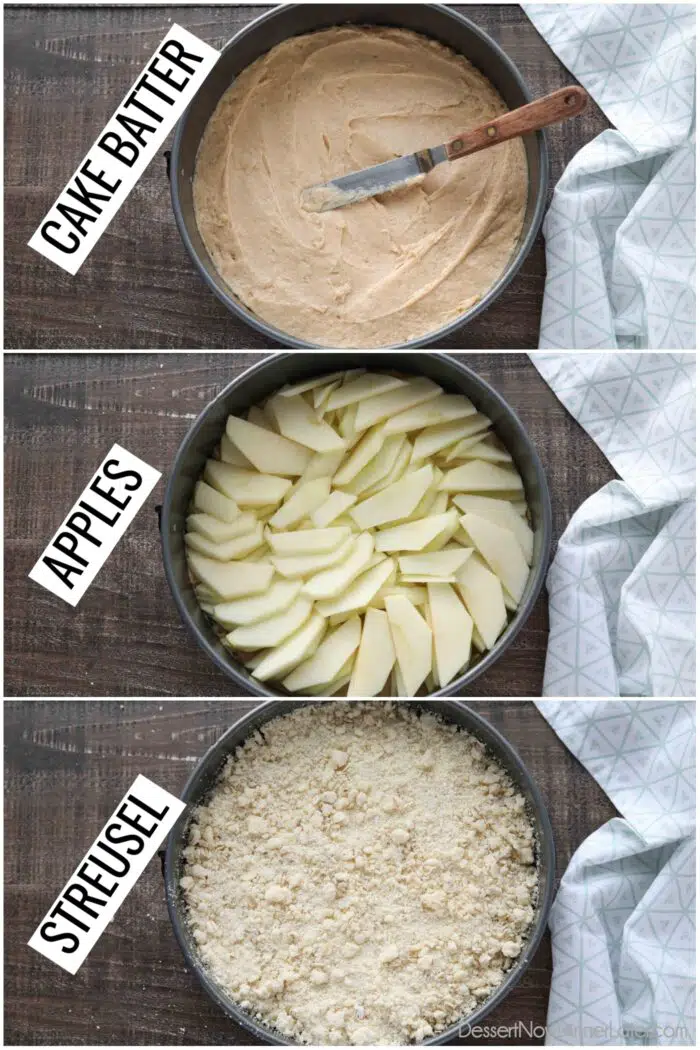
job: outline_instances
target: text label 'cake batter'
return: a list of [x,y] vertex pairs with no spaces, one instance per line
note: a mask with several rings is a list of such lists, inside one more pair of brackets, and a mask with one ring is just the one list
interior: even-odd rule
[[75,974],[119,908],[185,807],[185,803],[140,774],[117,807],[29,941],[29,946],[69,972]]
[[180,26],[173,25],[32,237],[28,245],[71,274],[76,273],[192,99],[219,58],[219,52]]
[[75,607],[161,477],[161,473],[115,443],[91,480],[53,537],[46,549],[29,574],[30,578]]

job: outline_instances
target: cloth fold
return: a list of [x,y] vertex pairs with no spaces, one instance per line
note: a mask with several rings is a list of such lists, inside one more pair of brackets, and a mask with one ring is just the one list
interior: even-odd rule
[[586,348],[693,349],[695,343],[695,5],[681,4],[590,4],[524,4],[524,12],[558,57],[588,91],[613,125],[576,153],[556,187],[543,228],[546,242],[547,272],[539,344],[541,348],[582,349]]
[[607,457],[621,478],[609,483],[578,507],[561,537],[548,577],[550,628],[543,689],[544,696],[695,696],[695,354],[576,353],[572,354],[534,353],[530,359],[551,388]]
[[548,1011],[548,1045],[695,1045],[695,702],[653,701],[538,701],[536,706],[561,739],[598,782],[621,814],[593,833],[575,852],[563,877],[551,913],[553,972]]

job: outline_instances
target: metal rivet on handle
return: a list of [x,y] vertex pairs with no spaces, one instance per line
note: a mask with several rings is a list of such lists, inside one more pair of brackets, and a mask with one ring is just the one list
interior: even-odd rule
[[463,148],[463,139],[459,138],[452,141],[452,148],[455,150],[459,150]]
[[492,126],[487,128],[487,135],[490,137],[494,137],[497,133],[497,129]]

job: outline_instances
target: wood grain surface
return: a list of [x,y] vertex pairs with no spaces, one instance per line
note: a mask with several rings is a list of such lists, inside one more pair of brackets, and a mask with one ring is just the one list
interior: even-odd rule
[[[196,644],[181,623],[163,573],[155,508],[162,501],[165,477],[192,420],[221,387],[265,355],[255,354],[13,354],[5,355],[5,694],[41,696],[167,696],[230,695],[234,687]],[[165,474],[76,609],[29,580],[27,575],[114,441]],[[562,406],[525,355],[507,354],[455,355],[490,381],[515,409],[535,442],[549,479],[553,507],[555,543],[576,507],[615,475],[600,451]],[[540,696],[547,638],[547,602],[543,591],[528,622],[503,658],[474,682],[468,695],[497,696]]]
[[[54,8],[44,5],[5,8],[5,346],[17,349],[56,348],[132,349],[185,348],[262,349],[276,345],[228,313],[196,274],[176,229],[162,154],[156,157],[76,277],[71,277],[26,246],[32,234],[174,20],[214,46],[221,47],[237,30],[267,8],[254,5],[224,6],[131,7],[83,6]],[[448,349],[494,348],[527,349],[537,346],[545,267],[543,240],[541,234],[521,271],[499,300],[475,321],[439,344]],[[571,82],[571,77],[517,5],[456,5],[458,9],[491,34],[516,63],[534,96],[543,95]],[[551,154],[550,192],[572,155],[609,125],[593,104],[582,117],[547,131]]]
[[[248,1045],[256,1041],[220,1012],[185,966],[167,915],[159,859],[154,859],[76,976],[70,976],[25,944],[125,791],[139,772],[178,796],[196,762],[229,725],[255,705],[250,700],[223,701],[5,702],[5,1045]],[[544,795],[554,830],[559,878],[579,843],[616,813],[606,796],[559,740],[531,702],[478,700],[470,705],[490,721],[515,745]],[[549,939],[547,934],[520,984],[488,1018],[488,1024],[545,1023],[551,970]],[[543,1042],[522,1033],[497,1041],[521,1045]]]

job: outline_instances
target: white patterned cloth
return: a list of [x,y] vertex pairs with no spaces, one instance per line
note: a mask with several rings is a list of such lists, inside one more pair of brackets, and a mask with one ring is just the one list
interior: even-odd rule
[[598,782],[621,814],[594,832],[575,852],[561,881],[551,913],[553,971],[548,1010],[548,1045],[695,1045],[695,703],[690,701],[540,701],[535,704],[561,739]]
[[540,332],[540,349],[624,348],[643,349],[693,349],[695,345],[695,7],[691,4],[585,4],[524,4],[524,12],[570,72],[585,87],[614,126],[583,147],[571,161],[557,185],[543,228],[546,241],[547,273]]
[[531,353],[532,362],[568,410],[596,442],[619,475],[580,506],[564,531],[548,575],[550,629],[543,689],[544,696],[695,696],[695,354],[595,353],[559,354]]

